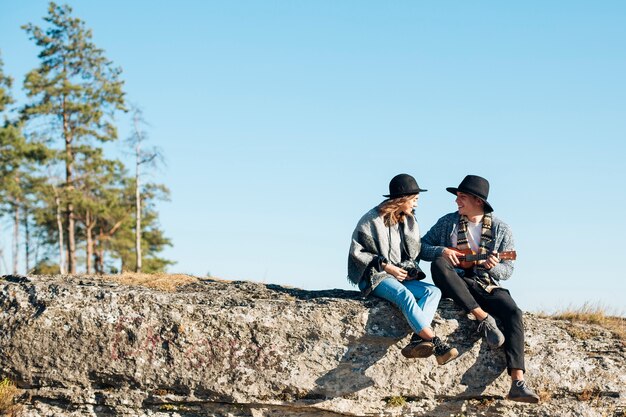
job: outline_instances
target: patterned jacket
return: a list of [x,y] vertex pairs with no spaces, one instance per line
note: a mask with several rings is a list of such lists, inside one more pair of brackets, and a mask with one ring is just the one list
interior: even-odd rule
[[[444,248],[452,246],[451,237],[453,231],[458,230],[460,217],[458,211],[446,215],[439,219],[435,225],[431,228],[421,240],[422,248],[421,246],[420,259],[432,262],[438,257],[442,255]],[[492,220],[493,247],[488,249],[499,252],[514,250],[514,242],[512,233],[510,227],[498,218],[493,215]],[[508,260],[503,260],[488,271],[490,277],[498,281],[510,278],[514,269],[514,261]]]
[[348,259],[348,280],[355,285],[360,286],[361,281],[365,279],[367,284],[361,292],[366,296],[383,280],[392,276],[381,270],[381,259],[396,265],[415,268],[420,272],[418,256],[420,252],[420,235],[419,226],[414,216],[406,216],[402,223],[389,227],[385,225],[383,219],[379,214],[379,205],[366,213],[359,221],[352,235]]

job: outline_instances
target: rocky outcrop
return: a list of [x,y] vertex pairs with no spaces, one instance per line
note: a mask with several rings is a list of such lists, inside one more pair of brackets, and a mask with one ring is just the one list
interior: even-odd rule
[[[437,366],[434,358],[405,360],[399,350],[408,340],[409,329],[396,309],[383,300],[362,300],[356,291],[308,291],[258,283],[199,280],[169,292],[138,286],[123,285],[93,277],[7,277],[0,280],[0,375],[13,379],[22,391],[23,416],[133,416],[359,416],[382,415],[447,416],[451,415],[518,416],[610,416],[626,414],[625,344],[603,328],[568,323],[525,314],[528,383],[543,396],[541,405],[516,404],[504,399],[510,385],[502,351],[491,351],[474,335],[475,324],[448,300],[441,302],[434,329],[460,350],[460,358],[444,366]],[[570,337],[569,326],[576,326],[578,338]]]

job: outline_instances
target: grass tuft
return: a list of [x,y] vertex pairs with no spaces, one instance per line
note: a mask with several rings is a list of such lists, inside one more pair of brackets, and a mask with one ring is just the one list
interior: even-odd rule
[[388,406],[393,407],[401,407],[405,405],[407,401],[405,397],[401,396],[394,396],[387,398],[386,402]]
[[[553,314],[540,313],[541,316],[561,320],[565,320],[574,323],[581,323],[598,325],[608,330],[617,338],[623,341],[626,340],[626,318],[612,315],[611,316],[606,307],[600,304],[585,303],[580,307],[569,307],[563,310],[558,311]],[[580,331],[575,331],[572,336],[583,339],[587,338],[585,333]]]
[[125,285],[138,285],[163,291],[171,292],[175,291],[180,286],[192,283],[198,282],[198,279],[192,276],[183,274],[177,274],[155,273],[152,274],[125,272],[118,275],[104,275],[102,279],[113,281]]
[[18,388],[16,387],[14,383],[7,378],[3,378],[0,382],[0,415],[5,416],[13,416],[17,415],[18,407],[19,406],[15,404],[15,400],[19,392]]

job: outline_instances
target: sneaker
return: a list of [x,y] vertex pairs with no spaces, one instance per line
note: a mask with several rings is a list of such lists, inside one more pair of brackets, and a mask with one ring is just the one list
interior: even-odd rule
[[450,347],[450,346],[442,341],[437,337],[433,337],[432,341],[434,345],[434,354],[439,365],[443,365],[449,362],[454,359],[458,356],[458,350],[455,348]]
[[531,389],[527,386],[524,380],[513,380],[507,399],[514,401],[527,403],[531,403],[535,404],[539,402],[539,396]]
[[477,332],[479,332],[491,349],[495,349],[499,348],[504,342],[505,338],[503,334],[497,326],[494,318],[490,314],[486,318],[481,321],[478,325]]
[[402,355],[408,358],[426,358],[430,356],[434,353],[434,344],[430,341],[424,340],[420,338],[417,334],[414,334],[410,341],[401,351]]

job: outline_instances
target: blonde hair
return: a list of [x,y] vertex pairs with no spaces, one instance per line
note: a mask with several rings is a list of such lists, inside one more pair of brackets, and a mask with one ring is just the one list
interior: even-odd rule
[[380,204],[378,210],[379,214],[383,217],[384,224],[388,227],[393,226],[404,221],[404,217],[406,214],[401,210],[401,206],[415,197],[416,194],[412,194],[392,199],[386,200]]

